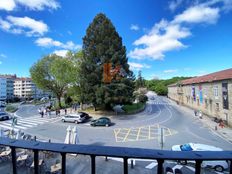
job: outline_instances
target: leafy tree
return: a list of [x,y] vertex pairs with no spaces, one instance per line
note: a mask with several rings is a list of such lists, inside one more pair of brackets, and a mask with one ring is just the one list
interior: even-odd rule
[[33,81],[37,86],[37,87],[42,89],[46,91],[50,91],[54,93],[58,100],[59,107],[61,108],[61,98],[63,94],[68,87],[68,85],[72,85],[73,82],[76,82],[77,71],[75,66],[73,64],[69,59],[63,58],[54,54],[53,55],[49,55],[44,57],[41,59],[30,68],[30,71],[31,77]]
[[[104,14],[100,13],[94,19],[87,29],[85,37],[83,39],[83,58],[80,65],[80,88],[83,100],[88,103],[92,103],[95,108],[103,105],[106,109],[110,109],[114,104],[123,103],[128,103],[132,102],[133,98],[134,84],[134,77],[132,71],[129,70],[128,60],[126,56],[126,49],[122,43],[122,39],[117,32],[115,28],[111,22]],[[118,69],[117,73],[111,76],[111,72],[113,74],[113,69]],[[110,81],[104,81],[104,77],[109,77]]]
[[138,77],[137,77],[135,85],[136,89],[141,88],[145,86],[145,81],[142,76],[141,70],[139,71],[138,72]]
[[145,82],[145,86],[150,90],[156,91],[155,92],[159,95],[167,95],[168,91],[168,85],[180,82],[182,80],[184,80],[192,77],[173,77],[173,78],[165,80],[148,80]]

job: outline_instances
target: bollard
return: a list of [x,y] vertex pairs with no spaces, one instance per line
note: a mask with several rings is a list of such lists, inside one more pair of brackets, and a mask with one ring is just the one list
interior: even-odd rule
[[105,161],[108,161],[108,159],[106,155],[105,157]]
[[34,136],[34,141],[36,141],[36,136]]
[[51,139],[50,138],[48,142],[51,143]]
[[217,126],[215,126],[215,130],[217,130]]
[[131,169],[135,168],[134,167],[134,163],[133,165],[134,160],[131,160]]

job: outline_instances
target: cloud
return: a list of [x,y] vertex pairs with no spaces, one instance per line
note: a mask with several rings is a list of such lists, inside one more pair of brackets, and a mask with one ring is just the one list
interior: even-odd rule
[[133,43],[136,47],[137,46],[143,45],[143,47],[138,47],[134,49],[135,50],[129,52],[128,56],[137,59],[151,58],[156,60],[157,59],[163,59],[164,55],[164,52],[170,51],[175,49],[179,49],[187,47],[187,46],[181,43],[180,40],[181,39],[185,38],[191,35],[190,31],[188,29],[177,24],[171,24],[167,21],[165,20],[161,20],[160,23],[156,24],[149,33],[143,36],[137,40]]
[[198,5],[200,6],[195,6],[188,9],[183,12],[183,13],[176,16],[173,22],[176,23],[180,23],[184,22],[189,23],[207,23],[212,24],[216,23],[219,17],[219,8],[216,8],[206,7],[202,5]]
[[138,25],[132,24],[131,23],[130,30],[138,31],[140,29]]
[[53,53],[59,56],[64,57],[65,57],[68,51],[69,50],[55,50]]
[[128,64],[129,64],[131,70],[140,70],[144,68],[151,68],[151,66],[146,64],[141,64],[133,62],[129,62]]
[[39,38],[35,41],[36,45],[40,46],[41,47],[57,47],[65,49],[74,50],[81,49],[81,45],[75,44],[71,41],[69,41],[65,43],[63,43],[59,41],[53,40],[52,38],[46,37],[42,37],[44,38]]
[[0,10],[12,11],[16,6],[15,2],[13,1],[15,0],[1,0],[0,3]]
[[175,73],[179,70],[175,69],[168,69],[170,70],[165,70],[162,72],[167,73]]
[[0,57],[4,58],[8,57],[4,54],[0,54]]
[[172,12],[176,10],[181,4],[183,1],[184,0],[173,0],[175,1],[170,1],[169,4],[169,8]]
[[[129,52],[128,56],[135,59],[142,59],[151,58],[155,60],[161,60],[165,57],[165,53],[169,51],[177,50],[189,47],[183,43],[182,40],[191,36],[192,34],[190,29],[194,26],[188,24],[216,24],[220,16],[220,13],[225,6],[229,8],[230,6],[227,0],[216,0],[212,0],[205,3],[197,4],[188,8],[181,13],[175,16],[172,21],[168,21],[164,19],[154,25],[150,31],[146,34],[134,41],[133,44],[135,48]],[[216,3],[219,6],[215,7]],[[225,1],[228,3],[226,5]],[[224,4],[223,6],[222,1]]]
[[48,30],[48,26],[42,21],[38,21],[29,17],[25,16],[26,17],[20,17],[8,16],[7,15],[6,20],[2,20],[4,19],[0,18],[0,28],[4,30],[5,31],[16,34],[25,34],[28,36],[40,36],[45,34]]
[[56,9],[60,7],[59,3],[55,0],[1,0],[0,3],[0,10],[3,9],[1,10],[11,11],[15,9],[15,8],[19,6],[23,6],[31,10],[44,10],[45,8],[52,9]]

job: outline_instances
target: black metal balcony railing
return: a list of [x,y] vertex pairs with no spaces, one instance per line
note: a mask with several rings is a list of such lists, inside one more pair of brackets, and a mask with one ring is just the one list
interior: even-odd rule
[[5,138],[0,138],[0,145],[9,146],[11,149],[13,172],[13,174],[17,174],[16,161],[16,149],[18,148],[31,149],[34,153],[34,173],[37,174],[39,173],[39,169],[38,165],[39,161],[38,155],[39,151],[49,151],[61,154],[62,160],[62,174],[66,174],[66,154],[76,154],[89,155],[91,159],[91,173],[95,174],[96,170],[95,171],[96,166],[95,159],[97,156],[116,157],[123,158],[123,168],[124,174],[128,174],[128,159],[132,158],[145,159],[152,159],[157,160],[158,164],[157,170],[157,174],[163,174],[163,164],[165,160],[193,160],[196,162],[195,167],[195,174],[201,174],[201,165],[202,161],[207,160],[225,160],[230,161],[229,173],[232,174],[232,151],[221,151],[215,152],[205,151],[179,152],[175,151],[159,150],[135,148],[117,147],[104,146],[82,145],[61,144],[57,143],[49,143],[34,141],[17,140],[13,139]]

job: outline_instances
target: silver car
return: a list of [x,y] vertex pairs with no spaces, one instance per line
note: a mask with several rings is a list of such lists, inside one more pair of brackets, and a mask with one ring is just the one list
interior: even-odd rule
[[71,114],[63,116],[61,120],[63,121],[61,122],[70,122],[77,123],[75,124],[81,123],[86,119],[84,115],[80,114]]

